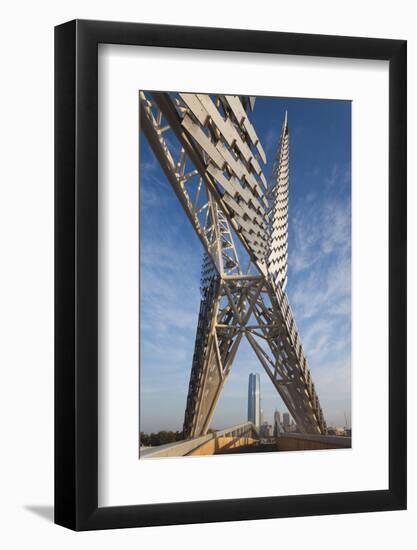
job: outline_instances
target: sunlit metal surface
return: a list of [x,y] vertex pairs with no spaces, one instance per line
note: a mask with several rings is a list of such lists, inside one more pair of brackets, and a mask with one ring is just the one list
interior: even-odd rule
[[[270,180],[266,180],[262,167],[266,162],[266,154],[250,120],[255,100],[246,96],[211,95],[186,93],[140,92],[140,123],[152,149],[204,248],[201,282],[201,303],[184,422],[184,434],[187,439],[207,434],[216,405],[231,368],[242,338],[246,338],[301,431],[307,433],[326,434],[326,425],[285,290],[287,277],[288,233],[289,133],[287,113],[283,122]],[[249,260],[247,267],[239,257],[233,235],[239,239]]]

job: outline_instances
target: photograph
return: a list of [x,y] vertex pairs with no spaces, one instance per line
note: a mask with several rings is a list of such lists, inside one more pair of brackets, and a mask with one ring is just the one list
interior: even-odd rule
[[195,6],[183,0],[148,3],[87,0],[28,2],[4,3],[1,121],[4,143],[1,167],[2,278],[1,411],[2,424],[0,548],[58,550],[124,549],[213,550],[213,546],[252,550],[276,543],[291,550],[360,550],[368,539],[378,550],[413,549],[417,522],[416,464],[417,382],[417,155],[416,108],[417,84],[417,37],[413,3],[350,3],[343,9],[329,0],[286,2],[212,2]]
[[140,316],[139,459],[244,453],[351,448],[351,101],[140,90],[139,94],[140,198]]

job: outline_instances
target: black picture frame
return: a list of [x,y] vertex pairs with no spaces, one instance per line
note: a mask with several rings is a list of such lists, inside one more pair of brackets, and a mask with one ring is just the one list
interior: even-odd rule
[[[211,28],[187,27],[99,21],[74,20],[55,27],[55,523],[76,530],[85,530],[333,514],[406,509],[406,143],[406,40],[394,40]],[[384,490],[171,503],[110,507],[98,507],[98,351],[97,347],[98,323],[98,107],[98,43],[167,47],[381,60],[389,60],[389,404],[389,488]]]

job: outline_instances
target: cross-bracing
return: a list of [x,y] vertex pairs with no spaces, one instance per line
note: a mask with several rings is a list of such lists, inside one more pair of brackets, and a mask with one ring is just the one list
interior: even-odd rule
[[[266,181],[261,165],[266,163],[266,155],[250,119],[250,113],[254,107],[254,98],[246,96],[211,95],[186,93],[140,92],[140,123],[152,149],[204,248],[201,282],[201,300],[184,422],[184,437],[189,438],[206,434],[217,403],[232,366],[242,338],[246,338],[301,431],[322,434],[326,433],[326,424],[285,290],[287,277],[288,232],[289,133],[287,113],[284,118],[270,180]],[[233,236],[238,237],[249,265],[242,265]]]

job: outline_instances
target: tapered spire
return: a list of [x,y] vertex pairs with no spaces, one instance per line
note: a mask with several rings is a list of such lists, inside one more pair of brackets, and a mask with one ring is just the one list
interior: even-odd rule
[[[149,143],[205,250],[201,284],[201,298],[183,428],[184,438],[193,438],[207,433],[217,404],[235,359],[242,339],[246,338],[282,400],[301,431],[308,433],[326,433],[326,425],[285,289],[287,268],[288,224],[288,167],[289,145],[288,114],[284,114],[278,146],[269,185],[265,177],[262,165],[266,163],[266,155],[250,117],[251,111],[238,96],[224,95],[214,96],[188,93],[140,92],[141,124]],[[253,272],[242,268],[234,243],[234,237],[238,238],[249,257]],[[170,142],[178,140],[177,147]]]
[[271,205],[270,218],[270,230],[269,247],[267,259],[268,271],[274,283],[279,284],[284,290],[286,285],[287,275],[288,239],[288,194],[289,172],[289,144],[288,113],[285,111],[279,142],[276,154],[271,177],[269,184],[269,193]]

